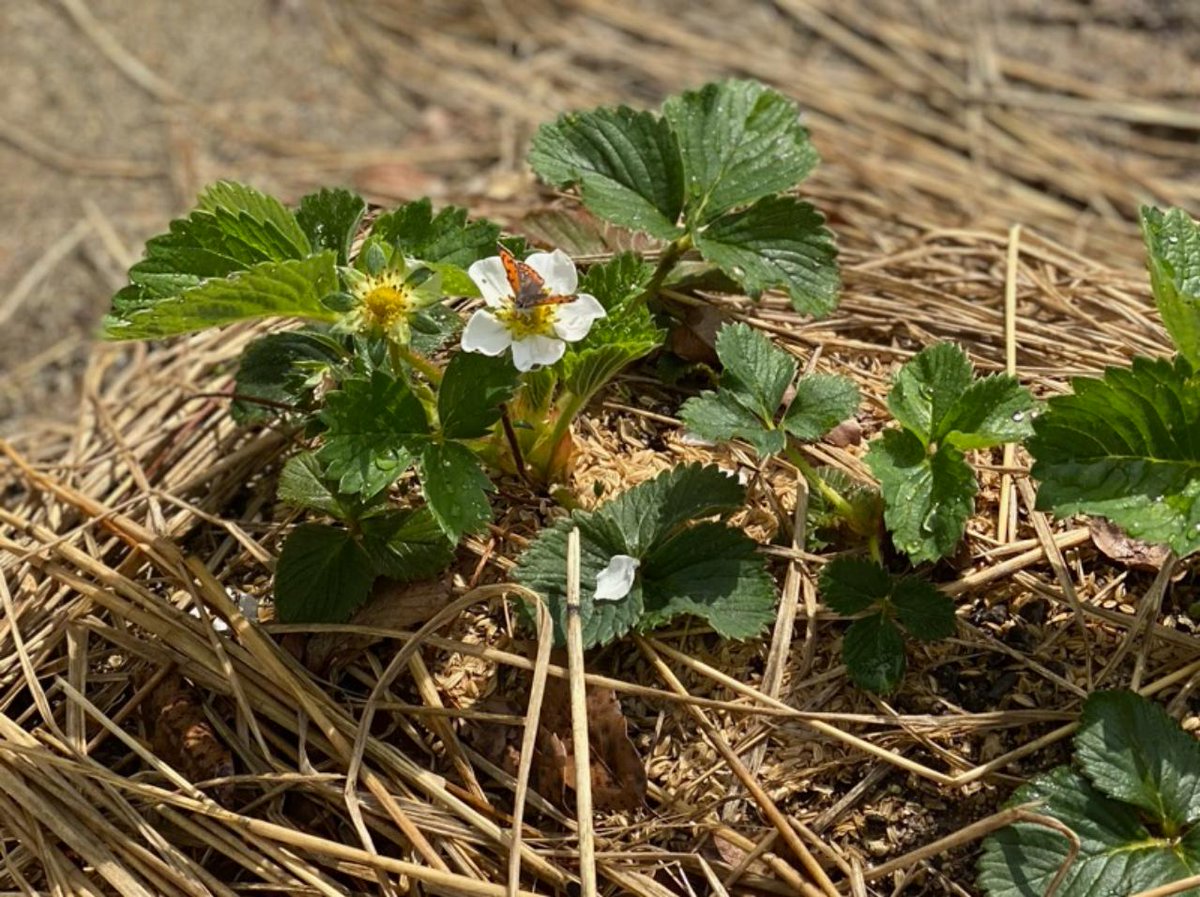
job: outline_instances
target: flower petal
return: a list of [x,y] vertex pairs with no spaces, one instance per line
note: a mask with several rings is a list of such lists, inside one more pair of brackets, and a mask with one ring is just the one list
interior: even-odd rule
[[554,331],[561,339],[572,342],[580,340],[586,336],[594,321],[607,315],[606,310],[596,298],[588,294],[578,294],[574,301],[556,306],[556,317],[553,324]]
[[631,590],[640,561],[628,555],[615,555],[610,560],[607,566],[597,574],[595,591],[593,597],[593,601],[618,601],[626,597]]
[[576,267],[570,256],[559,248],[550,253],[540,252],[529,255],[525,262],[543,278],[545,286],[551,294],[564,296],[573,295],[576,291],[578,283]]
[[502,261],[499,256],[493,256],[475,262],[469,266],[467,273],[479,289],[482,297],[489,306],[498,307],[504,304],[504,300],[512,297],[513,293],[507,280]]
[[565,344],[562,340],[551,337],[539,335],[532,335],[524,339],[513,341],[513,359],[516,369],[523,372],[531,370],[535,367],[553,364],[563,357],[565,350]]
[[480,309],[472,315],[463,331],[461,343],[463,351],[476,352],[491,356],[499,356],[512,344],[511,332],[490,312]]

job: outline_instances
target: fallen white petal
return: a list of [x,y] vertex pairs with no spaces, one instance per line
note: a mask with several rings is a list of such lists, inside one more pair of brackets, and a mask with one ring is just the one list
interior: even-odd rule
[[626,597],[631,590],[640,561],[628,555],[615,555],[610,560],[606,568],[597,574],[594,601],[618,601]]
[[543,278],[544,284],[551,294],[564,296],[573,295],[576,291],[578,283],[576,266],[569,256],[559,248],[549,253],[541,252],[533,253],[524,261]]
[[554,331],[561,339],[572,342],[582,339],[586,336],[595,320],[605,317],[607,313],[599,301],[589,294],[578,294],[573,301],[556,307],[557,314],[553,326]]
[[523,372],[531,370],[536,367],[554,364],[562,357],[565,351],[565,344],[561,339],[539,335],[533,335],[526,338],[512,342],[514,367]]
[[492,307],[499,307],[503,305],[505,299],[513,295],[504,270],[503,264],[499,256],[494,256],[477,261],[470,265],[467,272],[469,276],[479,289],[482,297],[487,304]]
[[512,343],[511,332],[490,312],[481,309],[475,312],[469,320],[462,334],[461,345],[463,350],[493,356],[501,355]]

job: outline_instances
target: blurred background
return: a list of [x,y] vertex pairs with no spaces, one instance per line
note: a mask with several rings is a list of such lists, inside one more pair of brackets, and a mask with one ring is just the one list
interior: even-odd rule
[[788,0],[618,0],[450,0],[2,0],[0,15],[0,434],[72,416],[98,320],[145,240],[189,208],[202,185],[221,177],[247,181],[290,201],[321,185],[347,185],[384,205],[426,194],[519,227],[522,215],[553,198],[529,178],[522,159],[533,130],[561,110],[610,103],[655,107],[669,92],[727,75],[760,78],[798,99],[825,162],[806,189],[838,228],[853,225],[859,260],[950,229],[1005,229],[1018,222],[1109,266],[1141,266],[1133,219],[1139,201],[1170,202],[1200,213],[1200,4],[1192,0]]

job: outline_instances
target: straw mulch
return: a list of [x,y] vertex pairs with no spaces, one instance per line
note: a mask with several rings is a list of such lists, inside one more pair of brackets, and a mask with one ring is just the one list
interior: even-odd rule
[[[275,478],[295,434],[234,426],[223,399],[239,352],[256,330],[237,328],[157,346],[98,346],[90,356],[78,418],[70,428],[30,428],[0,446],[0,892],[66,894],[578,894],[579,842],[572,804],[521,786],[498,756],[517,745],[531,683],[550,676],[543,713],[562,713],[564,667],[537,658],[538,638],[512,619],[502,600],[511,560],[553,507],[504,482],[490,533],[468,543],[440,600],[455,609],[428,626],[385,609],[367,625],[304,629],[244,621],[233,605],[244,594],[269,600],[273,560],[296,514],[273,500]],[[359,59],[404,68],[406,102],[436,101],[481,132],[489,111],[505,110],[515,144],[553,109],[616,100],[652,102],[669,89],[732,71],[771,80],[805,105],[826,161],[809,190],[840,235],[845,291],[839,311],[820,323],[799,318],[780,300],[721,302],[725,315],[754,322],[815,368],[854,376],[866,396],[859,420],[866,440],[885,424],[888,380],[898,364],[935,339],[960,341],[984,371],[1011,368],[1041,397],[1063,390],[1067,378],[1168,347],[1150,305],[1131,216],[1138,196],[1187,203],[1199,187],[1186,165],[1197,122],[1175,103],[1129,100],[1082,74],[1054,73],[998,44],[1019,18],[957,35],[955,23],[909,23],[886,4],[781,3],[730,16],[691,4],[634,6],[581,0],[566,10],[534,3],[517,18],[414,16],[405,3],[375,4],[338,20]],[[596,862],[602,894],[973,894],[974,823],[989,816],[1023,778],[1062,760],[1082,698],[1098,687],[1139,687],[1196,727],[1200,646],[1184,613],[1195,584],[1109,562],[1080,521],[1052,522],[1034,510],[1025,454],[980,453],[981,498],[963,550],[933,574],[961,606],[957,638],[910,649],[910,671],[898,694],[879,700],[849,685],[837,653],[843,623],[820,607],[812,580],[822,561],[795,542],[766,548],[783,595],[775,632],[758,643],[725,643],[692,626],[627,641],[587,656],[590,682],[615,689],[649,782],[644,807],[595,815]],[[660,387],[643,368],[600,397],[581,423],[580,493],[623,488],[678,460],[709,459],[745,475],[753,502],[743,522],[764,542],[779,535],[795,506],[795,471],[780,461],[758,468],[746,454],[689,445],[671,417],[685,394]],[[504,159],[476,189],[476,207],[518,228],[532,204],[527,184]],[[862,444],[815,446],[813,458],[863,477]],[[525,49],[520,64],[495,48],[496,31]],[[234,620],[234,630],[218,634],[211,616]],[[518,844],[512,809],[525,804]],[[514,855],[520,891],[506,887]],[[291,156],[294,173],[318,161]]]

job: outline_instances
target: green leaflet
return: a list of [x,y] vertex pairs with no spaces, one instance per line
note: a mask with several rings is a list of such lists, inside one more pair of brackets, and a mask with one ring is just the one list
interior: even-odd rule
[[1142,207],[1140,217],[1143,234],[1148,252],[1148,265],[1153,293],[1162,319],[1178,350],[1196,368],[1200,367],[1200,226],[1182,209],[1172,209],[1164,213],[1152,207]]
[[1072,381],[1073,395],[1054,397],[1034,423],[1034,434],[1026,443],[1035,460],[1031,474],[1040,481],[1037,506],[1062,516],[1079,513],[1106,516],[1134,537],[1167,545],[1182,557],[1200,549],[1200,375],[1181,357],[1174,360],[1136,358],[1129,369],[1107,368],[1102,378],[1078,378]]

